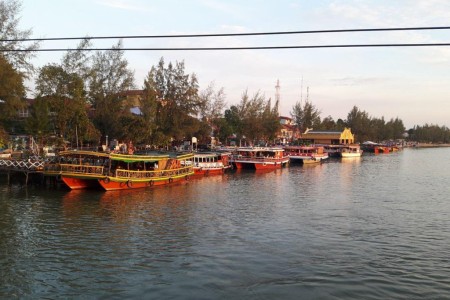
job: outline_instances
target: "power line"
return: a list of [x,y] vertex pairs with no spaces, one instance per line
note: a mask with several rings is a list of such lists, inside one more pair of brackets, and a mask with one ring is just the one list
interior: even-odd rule
[[450,46],[450,43],[398,43],[396,44],[347,44],[325,45],[307,45],[285,46],[270,46],[248,47],[192,47],[170,48],[147,48],[143,47],[137,48],[86,48],[82,49],[70,48],[66,49],[60,48],[52,48],[31,50],[21,49],[0,49],[0,52],[51,52],[74,51],[216,51],[239,50],[260,50],[283,49],[304,49],[327,48],[357,48],[380,47],[437,47]]
[[228,33],[206,34],[190,34],[168,35],[135,35],[115,36],[73,37],[38,38],[10,39],[0,39],[0,42],[14,42],[37,41],[47,41],[70,40],[80,40],[87,39],[91,40],[98,39],[146,39],[169,38],[193,38],[216,37],[245,36],[283,35],[302,34],[342,33],[349,32],[364,32],[397,31],[411,31],[434,30],[446,30],[450,29],[450,26],[439,26],[435,27],[407,27],[385,28],[374,28],[352,29],[321,30],[293,31],[262,32],[240,33]]

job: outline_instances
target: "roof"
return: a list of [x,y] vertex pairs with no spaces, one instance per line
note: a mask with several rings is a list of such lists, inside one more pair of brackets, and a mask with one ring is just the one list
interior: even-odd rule
[[339,131],[325,131],[327,130],[317,131],[311,130],[306,133],[303,134],[310,134],[327,135],[333,134],[339,135],[343,132]]

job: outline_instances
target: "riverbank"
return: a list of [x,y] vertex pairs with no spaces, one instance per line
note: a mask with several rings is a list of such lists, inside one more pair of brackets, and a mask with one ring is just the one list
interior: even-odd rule
[[431,148],[446,147],[450,147],[450,144],[442,144],[426,143],[418,143],[411,147],[422,148]]

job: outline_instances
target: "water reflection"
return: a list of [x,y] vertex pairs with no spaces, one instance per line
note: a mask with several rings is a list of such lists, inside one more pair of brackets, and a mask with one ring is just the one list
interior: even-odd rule
[[9,188],[0,185],[0,298],[76,298],[82,295],[88,298],[186,298],[199,299],[222,298],[250,299],[271,298],[296,299],[300,296],[308,298],[344,299],[439,298],[449,294],[448,250],[450,205],[448,199],[450,177],[448,151],[441,149],[439,162],[433,165],[428,162],[437,153],[427,151],[378,156],[368,156],[358,160],[335,160],[309,167],[295,165],[267,172],[243,171],[191,180],[186,184],[145,189],[104,192]]

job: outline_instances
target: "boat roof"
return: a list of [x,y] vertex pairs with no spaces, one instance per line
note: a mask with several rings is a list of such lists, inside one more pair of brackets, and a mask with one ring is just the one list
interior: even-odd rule
[[269,151],[273,152],[280,151],[284,151],[284,149],[283,148],[273,147],[240,147],[236,149],[238,150],[236,151],[246,151],[250,152],[265,151]]
[[90,151],[80,150],[67,150],[65,151],[61,151],[57,154],[60,156],[85,156],[104,157],[109,157],[109,154],[105,152]]

